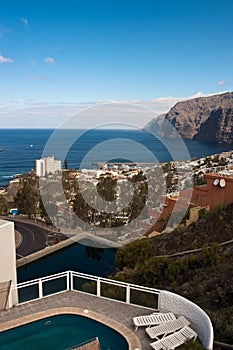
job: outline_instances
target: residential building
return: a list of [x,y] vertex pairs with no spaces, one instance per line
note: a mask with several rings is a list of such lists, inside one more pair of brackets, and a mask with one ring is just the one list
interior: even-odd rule
[[210,211],[220,205],[226,206],[233,203],[233,168],[229,167],[223,170],[219,171],[212,171],[214,172],[204,174],[207,183],[203,185],[199,186],[195,186],[193,193],[192,203],[195,205],[209,207]]
[[50,157],[38,159],[36,161],[36,172],[37,176],[42,177],[43,177],[49,174],[53,174],[61,170],[61,162],[60,160],[56,160],[55,161],[54,156],[50,156]]

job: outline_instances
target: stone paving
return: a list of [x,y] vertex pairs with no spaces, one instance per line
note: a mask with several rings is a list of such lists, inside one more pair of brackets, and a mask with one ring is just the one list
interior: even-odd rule
[[129,346],[132,350],[137,349],[150,350],[150,340],[146,334],[144,327],[140,328],[135,332],[132,320],[134,316],[150,314],[153,310],[145,308],[98,297],[93,295],[72,291],[67,291],[62,293],[47,297],[39,300],[35,300],[0,312],[0,331],[25,323],[31,322],[36,319],[41,318],[55,314],[64,313],[70,310],[71,312],[79,310],[85,313],[90,317],[116,328],[120,326],[122,329],[117,329],[122,333],[127,334],[132,340],[133,346]]

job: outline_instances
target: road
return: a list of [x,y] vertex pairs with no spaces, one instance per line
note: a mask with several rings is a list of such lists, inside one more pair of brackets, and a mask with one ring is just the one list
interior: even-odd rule
[[16,221],[14,221],[15,223],[15,229],[20,233],[22,237],[22,241],[20,245],[16,250],[17,258],[21,258],[25,256],[29,255],[39,250],[43,249],[47,246],[46,244],[49,231],[33,224]]
[[16,255],[17,259],[24,257],[43,249],[49,245],[51,245],[54,243],[53,240],[56,239],[62,240],[66,238],[62,234],[54,233],[49,229],[40,225],[22,220],[18,220],[12,217],[8,218],[4,217],[3,220],[9,220],[14,222],[15,229],[21,234],[22,240],[20,244],[16,250]]

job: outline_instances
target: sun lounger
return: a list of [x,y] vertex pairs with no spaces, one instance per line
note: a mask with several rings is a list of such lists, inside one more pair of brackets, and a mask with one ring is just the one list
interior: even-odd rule
[[183,316],[181,316],[177,318],[177,319],[159,324],[159,325],[151,327],[147,327],[146,329],[146,333],[148,334],[151,339],[159,339],[159,336],[165,337],[165,336],[178,330],[184,327],[185,326],[187,326],[191,323]]
[[165,337],[154,342],[150,344],[153,349],[156,350],[162,350],[160,349],[168,350],[166,349],[172,350],[188,341],[188,340],[192,339],[196,340],[197,336],[197,333],[188,326],[184,327],[178,331]]
[[156,313],[152,314],[143,316],[138,316],[133,318],[133,322],[135,326],[135,329],[136,331],[139,326],[148,326],[157,325],[161,323],[171,321],[176,319],[175,315],[172,313]]

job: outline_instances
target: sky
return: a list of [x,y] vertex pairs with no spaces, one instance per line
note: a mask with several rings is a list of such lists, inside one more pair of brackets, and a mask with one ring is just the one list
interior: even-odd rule
[[[113,101],[140,105],[152,109],[155,114],[164,113],[179,100],[218,93],[233,90],[233,0],[86,0],[19,0],[0,1],[0,128],[25,127],[55,127],[65,119],[83,108]],[[141,124],[148,122],[142,119]]]

